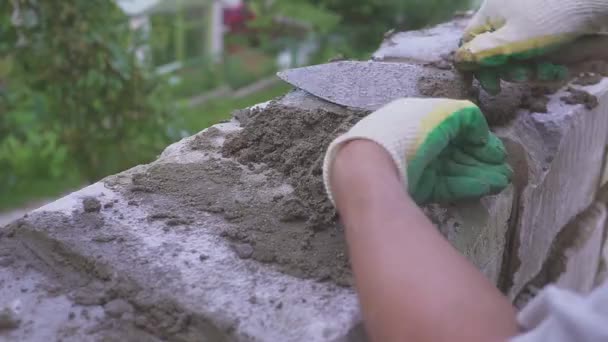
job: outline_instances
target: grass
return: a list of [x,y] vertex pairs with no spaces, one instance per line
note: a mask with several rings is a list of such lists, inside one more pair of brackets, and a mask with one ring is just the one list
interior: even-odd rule
[[223,120],[229,119],[234,110],[246,108],[272,99],[284,94],[290,90],[292,87],[284,83],[280,83],[274,86],[246,97],[237,99],[227,98],[220,98],[209,101],[199,106],[191,108],[183,109],[180,114],[183,121],[184,129],[192,134],[200,131]]
[[174,76],[179,76],[180,82],[172,87],[172,93],[175,98],[183,98],[195,96],[217,88],[222,85],[229,85],[231,88],[236,89],[243,87],[263,78],[271,75],[276,71],[276,67],[274,59],[258,51],[251,49],[243,48],[233,53],[218,64],[210,63],[206,58],[200,58],[189,61],[186,66],[177,72]]
[[26,182],[19,183],[15,187],[11,188],[10,193],[4,192],[0,193],[0,212],[6,211],[24,206],[33,201],[49,198],[50,199],[56,198],[62,195],[71,189],[77,189],[82,187],[83,181],[78,176],[74,175],[59,180],[37,179],[30,179]]

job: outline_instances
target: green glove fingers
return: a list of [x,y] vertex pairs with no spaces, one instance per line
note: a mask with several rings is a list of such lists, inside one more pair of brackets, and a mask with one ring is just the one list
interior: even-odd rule
[[500,80],[517,83],[534,81],[543,82],[561,81],[567,79],[569,72],[566,66],[551,63],[542,61],[542,58],[567,46],[575,41],[576,36],[564,37],[558,42],[547,43],[521,51],[512,53],[503,53],[499,51],[509,51],[518,49],[506,47],[486,52],[482,52],[478,55],[467,52],[466,47],[461,47],[458,52],[455,65],[460,71],[472,72],[484,90],[491,95],[497,95],[501,90]]
[[490,131],[485,117],[481,111],[481,110],[476,106],[463,109],[455,113],[446,120],[447,121],[453,120],[457,122],[453,125],[460,125],[459,134],[455,136],[454,143],[468,143],[474,145],[483,145],[487,143],[489,139]]
[[568,78],[569,72],[567,67],[547,62],[543,62],[536,65],[536,79],[540,81],[555,81],[564,80]]
[[472,106],[456,111],[450,115],[429,134],[427,140],[434,139],[443,133],[448,139],[448,143],[465,146],[467,145],[478,146],[482,146],[488,143],[489,139],[490,131],[485,117],[481,111],[477,106]]
[[506,164],[494,165],[486,165],[482,167],[478,167],[459,164],[452,161],[447,161],[443,163],[441,170],[441,174],[454,179],[463,178],[469,178],[474,179],[488,186],[488,187],[492,193],[502,190],[509,184],[512,175],[512,171]]
[[427,137],[421,146],[416,152],[414,157],[409,161],[407,171],[409,194],[416,194],[421,184],[421,180],[425,172],[432,167],[432,162],[436,160],[441,152],[450,144],[450,135],[451,130],[437,127]]
[[472,106],[461,109],[449,115],[438,125],[431,130],[416,151],[415,156],[408,162],[408,181],[410,193],[414,194],[425,169],[453,142],[460,144],[470,144],[482,146],[488,142],[489,136],[489,128],[486,120],[477,106]]
[[481,166],[485,165],[485,163],[464,152],[462,148],[457,146],[455,146],[451,151],[450,159],[460,164],[474,166]]
[[500,78],[506,81],[513,82],[525,82],[531,80],[534,73],[533,67],[527,64],[508,64],[510,65],[505,65],[502,69],[500,73]]
[[412,196],[416,203],[422,204],[430,202],[441,202],[452,201],[460,199],[478,198],[487,195],[494,194],[499,192],[509,185],[512,175],[512,171],[507,164],[493,165],[486,165],[482,167],[471,166],[459,164],[452,161],[434,163],[428,168],[424,172],[416,189]]
[[461,152],[467,154],[483,163],[495,164],[499,164],[504,162],[506,158],[506,150],[501,140],[493,134],[489,134],[489,139],[487,144],[479,146],[478,145],[460,146]]
[[466,198],[473,198],[498,192],[508,186],[513,173],[506,162],[506,150],[501,140],[490,132],[484,116],[477,107],[468,107],[457,111],[447,117],[429,133],[408,165],[408,178],[410,194],[417,203],[440,202]]
[[547,82],[564,80],[569,76],[568,68],[562,65],[558,65],[548,62],[523,62],[521,63],[513,63],[501,67],[500,78],[506,81],[513,82],[521,82],[536,81]]
[[409,161],[407,174],[410,193],[415,194],[420,183],[421,178],[426,169],[430,167],[432,162],[436,160],[439,156],[449,145],[451,140],[457,137],[461,126],[454,120],[454,113],[440,124],[431,130],[417,150],[414,157]]
[[567,79],[569,75],[568,68],[562,65],[558,65],[547,62],[512,62],[508,64],[483,68],[472,72],[484,90],[491,95],[496,95],[500,93],[501,89],[501,80],[514,83],[533,82],[533,81],[542,82],[548,82],[559,81]]
[[[424,197],[429,201],[438,202],[452,201],[460,199],[470,199],[498,193],[508,186],[512,177],[513,172],[507,163],[496,164],[464,165],[448,159],[440,161],[438,169],[434,170],[436,182],[433,186],[431,197]],[[429,190],[427,187],[424,191],[425,196],[428,196]]]

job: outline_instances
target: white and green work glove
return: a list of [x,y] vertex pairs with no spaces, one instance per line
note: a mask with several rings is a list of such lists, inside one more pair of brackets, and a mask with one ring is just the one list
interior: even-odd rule
[[513,82],[536,81],[552,81],[566,79],[568,72],[567,67],[544,62],[525,63],[565,47],[583,36],[601,33],[608,25],[608,0],[486,0],[467,26],[462,40],[463,44],[456,52],[455,63],[458,68],[464,71],[472,71],[485,89],[492,94],[500,93],[500,79]]
[[372,113],[360,121],[345,134],[340,136],[331,143],[326,154],[323,168],[325,187],[333,203],[332,187],[330,177],[333,162],[339,150],[346,142],[358,139],[364,139],[372,141],[383,147],[391,156],[401,176],[404,190],[410,194],[418,204],[446,202],[464,199],[472,199],[499,192],[510,183],[512,171],[506,162],[506,151],[501,141],[489,131],[487,121],[478,107],[470,101],[444,99],[414,98],[403,98],[395,101]]

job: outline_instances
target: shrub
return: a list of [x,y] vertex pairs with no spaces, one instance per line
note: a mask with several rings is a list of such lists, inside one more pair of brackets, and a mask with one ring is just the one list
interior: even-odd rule
[[[163,82],[155,78],[154,74],[136,58],[135,51],[138,45],[138,36],[129,29],[128,20],[112,0],[68,0],[56,1],[15,0],[0,2],[0,34],[3,38],[0,47],[0,59],[12,59],[11,69],[7,75],[5,94],[27,94],[32,97],[42,99],[37,106],[25,106],[16,99],[5,103],[4,129],[19,133],[0,136],[0,145],[11,151],[19,151],[27,158],[8,162],[13,168],[19,165],[53,162],[48,160],[48,153],[29,154],[25,151],[45,143],[57,153],[56,158],[66,158],[73,162],[86,180],[93,182],[108,174],[153,157],[169,141],[166,132],[168,109],[165,105],[162,88]],[[36,127],[24,127],[21,117],[25,114],[19,110],[25,107],[32,111],[27,115],[35,117]],[[14,159],[21,157],[3,156]]]

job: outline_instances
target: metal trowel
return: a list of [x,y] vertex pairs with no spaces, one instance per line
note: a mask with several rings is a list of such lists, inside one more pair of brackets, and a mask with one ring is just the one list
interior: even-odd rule
[[421,66],[417,65],[393,62],[357,61],[340,61],[324,64],[287,70],[277,74],[279,78],[290,84],[324,100],[346,107],[368,110],[376,110],[392,100],[402,97],[417,95],[417,83],[420,77]]
[[[324,100],[346,107],[373,111],[397,98],[404,97],[421,96],[417,85],[420,79],[436,73],[445,73],[450,71],[435,69],[422,65],[396,62],[360,61],[340,61],[330,63],[287,70],[277,73],[278,77],[290,84]],[[584,71],[576,68],[577,64],[592,60],[608,60],[608,36],[604,34],[599,34],[580,39],[576,42],[543,58],[543,60],[567,65],[577,72]],[[472,83],[472,76],[468,73],[463,75],[462,81],[468,86]]]

